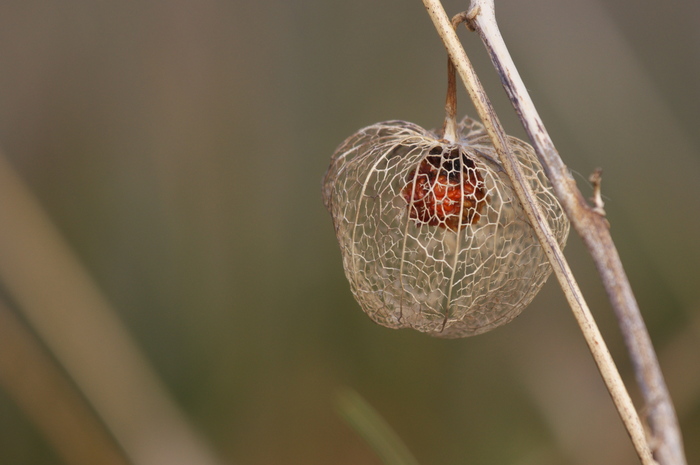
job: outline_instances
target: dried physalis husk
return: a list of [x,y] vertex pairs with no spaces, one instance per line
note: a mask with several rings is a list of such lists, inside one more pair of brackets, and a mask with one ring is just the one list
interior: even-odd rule
[[[324,204],[331,214],[342,253],[344,269],[354,295],[365,312],[377,323],[393,328],[412,328],[435,336],[453,338],[479,334],[511,321],[531,302],[551,272],[551,268],[509,180],[482,125],[466,117],[458,127],[457,142],[452,143],[414,124],[401,121],[389,121],[364,128],[346,140],[334,153],[323,184]],[[565,245],[569,224],[531,147],[512,136],[508,141],[561,248]]]

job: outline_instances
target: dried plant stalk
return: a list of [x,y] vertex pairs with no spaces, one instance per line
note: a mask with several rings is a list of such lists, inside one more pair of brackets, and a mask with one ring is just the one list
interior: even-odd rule
[[599,190],[599,174],[597,178],[594,204],[591,208],[581,194],[554,146],[501,37],[496,21],[493,0],[472,0],[469,12],[469,27],[479,33],[500,76],[505,89],[532,142],[561,202],[573,224],[593,258],[618,320],[645,404],[644,409],[650,431],[650,440],[654,445],[654,456],[661,465],[686,465],[682,437],[675,411],[648,332],[624,269],[608,228],[608,221],[600,214],[603,213]]
[[[655,464],[642,424],[616,367],[564,256],[538,207],[533,194],[524,180],[524,176],[508,145],[504,131],[486,94],[439,0],[422,0],[457,69],[497,151],[499,157],[513,184],[552,266],[607,387],[643,464],[648,465]],[[479,13],[478,9],[470,11],[472,18]],[[492,1],[489,8],[493,9]]]

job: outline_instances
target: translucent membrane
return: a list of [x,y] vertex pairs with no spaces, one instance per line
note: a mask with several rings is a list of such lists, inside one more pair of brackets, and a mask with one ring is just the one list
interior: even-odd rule
[[[458,126],[458,143],[451,143],[414,124],[401,121],[389,121],[364,128],[346,140],[334,153],[323,184],[324,203],[331,214],[342,253],[344,269],[356,299],[366,313],[377,323],[392,328],[412,328],[435,336],[453,338],[479,334],[511,321],[531,302],[551,272],[551,268],[505,172],[482,125],[466,117]],[[565,245],[569,224],[530,146],[514,137],[509,142],[548,222],[561,247]]]

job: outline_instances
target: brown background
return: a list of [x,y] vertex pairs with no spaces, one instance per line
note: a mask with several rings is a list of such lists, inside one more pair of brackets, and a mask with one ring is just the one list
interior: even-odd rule
[[[183,410],[226,464],[379,464],[379,458],[333,413],[333,394],[345,385],[356,389],[390,422],[422,464],[634,464],[634,453],[559,290],[553,279],[518,320],[491,333],[466,340],[444,341],[408,331],[393,331],[374,325],[355,305],[344,277],[330,221],[320,199],[320,181],[335,146],[360,127],[388,119],[405,119],[430,128],[441,124],[445,82],[445,52],[420,1],[378,0],[334,1],[73,1],[13,0],[0,3],[0,145],[97,282]],[[613,233],[655,343],[682,423],[689,463],[700,463],[700,154],[700,3],[693,1],[499,0],[496,5],[502,31],[553,139],[586,196],[591,192],[585,178],[597,167],[604,168],[603,189]],[[0,390],[0,464],[57,464],[61,461],[9,396]],[[626,380],[633,382],[629,364],[604,294],[578,238],[572,235],[566,252]],[[510,133],[523,136],[476,37],[460,33]],[[467,1],[444,2],[450,15],[467,8]],[[462,92],[459,111],[473,113]]]

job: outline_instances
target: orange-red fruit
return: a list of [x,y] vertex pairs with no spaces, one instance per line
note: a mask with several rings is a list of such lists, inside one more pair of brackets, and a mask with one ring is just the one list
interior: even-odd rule
[[406,178],[407,185],[402,189],[402,195],[408,204],[409,216],[418,222],[457,231],[462,226],[478,222],[486,201],[486,196],[483,179],[475,168],[474,162],[465,155],[456,150],[448,154],[441,154],[442,150],[437,148],[419,164],[417,174],[415,169],[409,172]]

